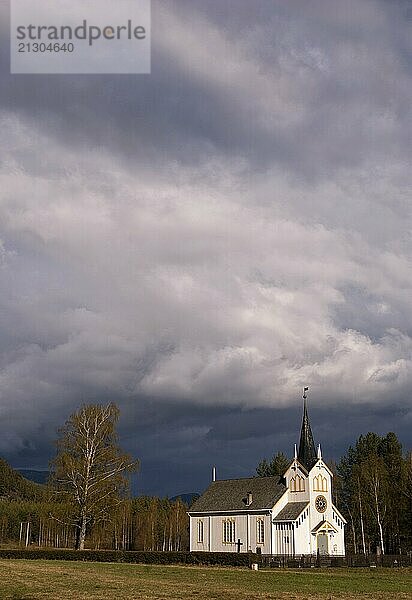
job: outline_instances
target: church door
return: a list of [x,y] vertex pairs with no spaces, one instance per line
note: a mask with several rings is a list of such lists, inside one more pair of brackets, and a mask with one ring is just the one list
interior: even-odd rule
[[319,554],[323,555],[327,555],[328,553],[328,539],[327,534],[323,533],[319,533],[317,536],[317,545],[319,552]]

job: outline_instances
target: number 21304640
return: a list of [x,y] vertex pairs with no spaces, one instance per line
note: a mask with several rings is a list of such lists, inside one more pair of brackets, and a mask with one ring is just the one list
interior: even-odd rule
[[74,44],[70,42],[71,43],[48,43],[26,42],[18,43],[18,52],[39,53],[51,52],[56,53],[63,52],[63,53],[67,52],[72,53],[75,49]]

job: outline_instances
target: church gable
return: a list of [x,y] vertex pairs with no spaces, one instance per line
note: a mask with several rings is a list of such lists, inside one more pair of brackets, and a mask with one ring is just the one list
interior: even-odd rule
[[313,528],[311,533],[313,534],[320,533],[338,533],[338,532],[337,528],[332,525],[332,524],[325,520],[319,523]]
[[323,460],[320,445],[318,446],[318,456],[317,460],[309,474],[309,484],[311,493],[323,493],[329,497],[331,502],[332,496],[332,486],[333,474]]
[[285,478],[286,484],[290,492],[298,493],[301,492],[306,492],[308,487],[308,474],[305,468],[295,459],[291,464],[284,476]]

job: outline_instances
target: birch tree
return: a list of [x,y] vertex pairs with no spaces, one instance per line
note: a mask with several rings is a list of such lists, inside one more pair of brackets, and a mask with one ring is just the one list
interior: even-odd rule
[[383,459],[377,456],[372,455],[360,464],[360,471],[361,485],[365,486],[365,491],[369,498],[368,507],[375,518],[379,536],[379,544],[382,554],[385,554],[384,533],[384,522],[388,509],[389,495],[389,491],[387,475]]
[[84,549],[87,528],[91,524],[109,520],[125,496],[128,486],[127,475],[138,468],[138,462],[123,452],[118,445],[116,426],[119,416],[119,410],[113,403],[106,406],[96,405],[85,405],[77,412],[71,415],[62,429],[57,444],[57,455],[52,464],[53,481],[58,493],[63,494],[73,507],[74,521],[77,531],[75,548],[80,550]]

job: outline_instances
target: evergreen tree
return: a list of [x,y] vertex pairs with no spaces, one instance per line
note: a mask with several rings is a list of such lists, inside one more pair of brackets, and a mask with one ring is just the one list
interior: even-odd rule
[[283,475],[289,466],[290,462],[289,460],[283,452],[278,452],[274,454],[270,462],[267,461],[267,459],[263,459],[256,468],[256,473],[258,477],[262,477],[279,475]]

